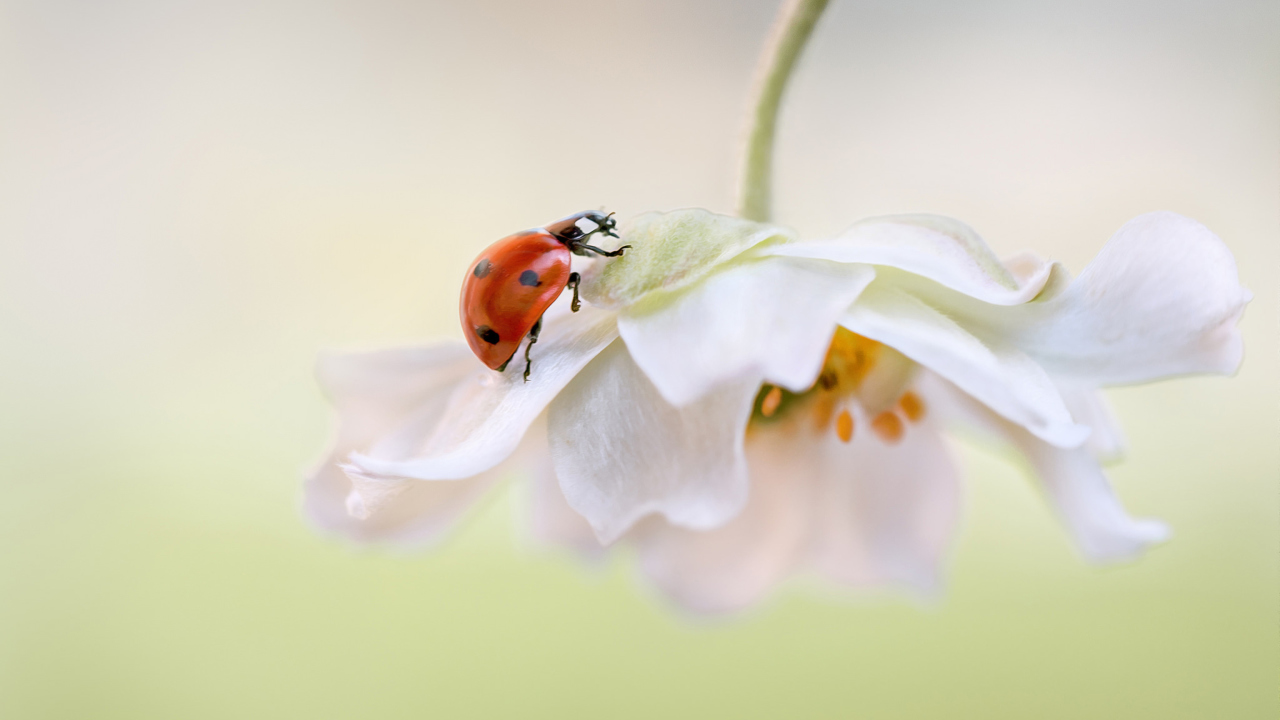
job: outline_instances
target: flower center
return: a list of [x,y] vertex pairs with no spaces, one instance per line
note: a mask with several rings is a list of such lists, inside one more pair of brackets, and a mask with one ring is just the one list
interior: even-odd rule
[[748,429],[808,421],[812,430],[819,432],[833,431],[842,442],[851,442],[857,425],[866,422],[875,436],[884,442],[895,443],[901,440],[908,425],[923,419],[926,409],[923,400],[908,388],[918,365],[890,347],[838,326],[827,352],[822,369],[814,385],[799,394],[768,384],[762,386],[756,398],[754,412]]

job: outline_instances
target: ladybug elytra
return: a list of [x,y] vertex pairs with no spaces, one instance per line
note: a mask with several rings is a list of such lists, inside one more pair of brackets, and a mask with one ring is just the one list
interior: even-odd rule
[[530,350],[538,338],[543,314],[568,286],[573,289],[572,311],[579,311],[578,287],[581,276],[570,268],[571,255],[619,257],[629,244],[610,252],[586,243],[586,239],[597,233],[617,238],[613,216],[594,211],[583,211],[543,227],[514,234],[496,242],[479,255],[469,268],[461,290],[460,317],[468,345],[485,365],[500,372],[505,369],[526,336],[530,339],[526,346],[524,380],[528,381],[531,368]]

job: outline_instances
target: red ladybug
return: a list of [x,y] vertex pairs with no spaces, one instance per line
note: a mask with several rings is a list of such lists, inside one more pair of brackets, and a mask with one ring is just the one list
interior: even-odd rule
[[589,253],[606,257],[621,256],[629,244],[611,252],[586,244],[586,239],[597,232],[614,238],[616,222],[611,216],[594,211],[583,211],[541,228],[524,231],[500,240],[481,253],[471,265],[461,290],[460,315],[464,333],[473,352],[491,369],[504,371],[525,336],[530,337],[525,352],[526,366],[523,379],[528,380],[531,368],[529,351],[538,338],[543,314],[568,286],[574,291],[571,308],[575,313],[580,307],[578,295],[579,274],[570,270],[570,254],[585,256]]

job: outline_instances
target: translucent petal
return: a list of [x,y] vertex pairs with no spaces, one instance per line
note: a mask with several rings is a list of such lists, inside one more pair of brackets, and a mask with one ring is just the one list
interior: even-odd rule
[[1124,509],[1097,461],[1086,448],[1063,449],[1050,446],[1016,429],[1011,429],[1009,436],[1031,464],[1055,510],[1072,535],[1082,553],[1092,561],[1107,562],[1133,558],[1149,545],[1166,541],[1170,535],[1168,527],[1158,520],[1132,518]]
[[[811,552],[817,569],[830,578],[853,585],[898,584],[924,594],[935,594],[941,588],[940,569],[946,552],[953,541],[961,510],[959,474],[944,440],[932,419],[923,423],[908,426],[899,443],[886,444],[871,432],[856,432],[850,444],[827,439],[828,470],[819,477],[821,502],[816,505]],[[860,416],[856,424],[866,429],[869,419]]]
[[929,422],[910,426],[900,442],[888,446],[866,430],[867,418],[860,416],[851,443],[840,442],[832,432],[813,433],[806,417],[798,422],[751,429],[746,442],[752,489],[745,510],[725,525],[705,532],[678,528],[658,518],[646,519],[627,537],[636,544],[642,570],[665,594],[684,608],[700,612],[738,611],[758,602],[788,576],[809,566],[838,581],[856,585],[896,584],[927,594],[938,591],[941,562],[953,538],[960,511],[959,479],[941,435]]
[[606,551],[597,538],[590,524],[578,513],[569,506],[559,485],[549,452],[545,452],[531,462],[530,482],[526,486],[526,533],[534,543],[568,549],[584,560],[598,562],[604,559]]
[[471,477],[493,467],[512,453],[531,424],[547,405],[592,358],[617,337],[613,313],[585,306],[578,313],[561,316],[546,324],[533,351],[533,370],[528,383],[522,379],[524,364],[514,360],[503,374],[486,370],[470,375],[455,385],[445,410],[433,431],[418,444],[393,442],[395,453],[390,453],[391,446],[382,446],[382,453],[355,453],[349,461],[358,472],[373,478],[435,480],[453,480]]
[[1127,443],[1121,426],[1103,392],[1092,386],[1082,383],[1062,382],[1057,383],[1065,403],[1073,418],[1080,424],[1090,426],[1091,432],[1085,445],[1099,462],[1108,463],[1120,460],[1126,452]]
[[968,427],[1009,445],[1025,457],[1051,504],[1083,554],[1098,563],[1133,558],[1149,545],[1167,540],[1169,528],[1158,520],[1133,518],[1124,509],[1097,461],[1087,447],[1065,449],[1052,446],[1036,438],[1022,428],[1001,418],[950,384],[931,374],[924,374],[920,383],[931,404],[942,418]]
[[682,607],[696,612],[715,613],[741,610],[761,600],[803,562],[817,500],[815,493],[825,465],[816,437],[807,433],[798,437],[774,432],[752,432],[745,443],[751,479],[750,496],[743,511],[723,526],[702,532],[674,526],[659,517],[645,519],[628,537],[636,544],[641,571],[665,594]]
[[319,382],[338,412],[337,434],[326,457],[311,473],[304,484],[304,508],[319,527],[355,540],[418,543],[434,540],[451,526],[492,481],[490,477],[460,483],[418,484],[400,495],[397,502],[378,513],[365,514],[364,518],[352,517],[346,505],[353,488],[351,480],[338,465],[350,452],[371,449],[380,439],[393,434],[410,435],[404,428],[422,425],[422,420],[441,416],[454,384],[476,369],[478,363],[464,344],[450,344],[346,354],[332,353],[321,356],[318,370]]

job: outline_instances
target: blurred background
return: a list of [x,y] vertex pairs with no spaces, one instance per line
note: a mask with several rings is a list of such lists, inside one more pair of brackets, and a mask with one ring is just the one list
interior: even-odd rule
[[446,543],[423,554],[354,548],[315,532],[299,512],[301,475],[325,448],[332,418],[312,376],[319,349],[414,343],[458,334],[455,299],[466,264],[483,246],[513,231],[602,204],[622,215],[692,206],[733,211],[737,147],[754,64],[777,3],[763,0],[385,2],[6,2],[0,2],[0,718],[689,717],[1274,718],[1280,710],[1280,400],[1277,275],[1280,264],[1280,5],[1271,0],[1022,3],[1015,0],[833,0],[794,82],[779,136],[776,219],[816,238],[871,214],[922,211],[954,215],[974,226],[1002,255],[1031,248],[1079,271],[1123,222],[1147,210],[1170,209],[1204,222],[1231,246],[1255,298],[1242,323],[1248,355],[1236,379],[1200,378],[1110,392],[1130,437],[1129,459],[1110,473],[1130,510],[1170,521],[1176,538],[1136,564],[1098,570],[1081,562],[1032,485],[1003,460],[966,448],[966,513],[942,600],[927,606],[887,592],[851,597],[795,583],[755,612],[729,621],[689,620],[637,583],[625,554],[592,571],[521,540],[518,486],[490,497]]

